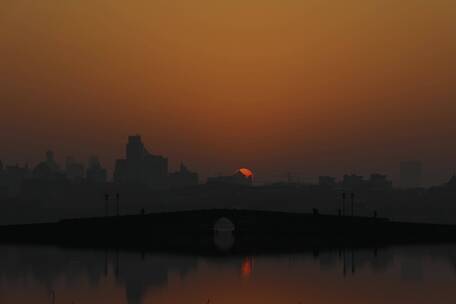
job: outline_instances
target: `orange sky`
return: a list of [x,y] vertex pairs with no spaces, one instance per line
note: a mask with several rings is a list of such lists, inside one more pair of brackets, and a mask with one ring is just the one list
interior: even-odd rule
[[8,162],[27,161],[35,164],[47,148],[52,148],[62,160],[67,154],[85,159],[91,154],[98,154],[107,166],[112,167],[115,158],[121,157],[127,134],[141,133],[150,151],[167,155],[173,167],[181,160],[205,175],[221,172],[227,173],[243,166],[254,168],[256,179],[285,177],[287,170],[308,177],[324,174],[340,175],[344,172],[368,173],[375,170],[396,175],[399,160],[422,159],[431,182],[443,181],[456,166],[456,125],[454,118],[456,110],[456,3],[452,0],[367,0],[327,1],[266,0],[222,1],[147,0],[127,1],[113,0],[71,1],[49,0],[5,0],[0,11],[0,140],[2,144],[0,159]]

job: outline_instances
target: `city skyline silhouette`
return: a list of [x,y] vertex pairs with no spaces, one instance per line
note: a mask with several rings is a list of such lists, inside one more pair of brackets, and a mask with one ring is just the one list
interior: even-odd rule
[[46,151],[43,160],[34,166],[0,164],[0,197],[3,201],[4,214],[0,216],[0,224],[56,220],[71,217],[83,217],[115,214],[121,208],[123,214],[185,210],[189,209],[226,208],[269,210],[350,215],[356,210],[359,216],[379,216],[417,222],[451,223],[456,217],[451,204],[456,187],[456,175],[451,175],[444,183],[428,186],[423,183],[423,164],[419,161],[405,161],[398,164],[401,174],[399,183],[394,183],[388,175],[374,172],[366,176],[350,173],[339,176],[320,175],[316,181],[303,181],[288,173],[285,179],[262,183],[253,168],[238,168],[227,174],[220,173],[206,178],[200,176],[198,171],[182,162],[177,171],[169,170],[168,157],[151,153],[139,134],[127,137],[123,152],[115,161],[115,171],[110,175],[96,156],[91,156],[86,165],[73,157],[67,157],[64,165],[57,162],[53,151]]
[[[35,169],[41,164],[51,161],[51,166],[61,173],[71,179],[70,175],[75,174],[81,177],[86,177],[91,172],[85,172],[86,168],[99,168],[99,170],[103,170],[101,179],[104,181],[116,181],[116,171],[125,171],[121,169],[124,165],[124,160],[118,157],[114,158],[111,162],[107,162],[103,166],[96,154],[90,154],[86,162],[74,157],[74,153],[64,157],[60,155],[61,163],[57,160],[54,150],[48,149],[47,148],[44,159],[38,160],[35,164],[27,160],[22,160],[14,162],[4,161],[0,158],[0,167],[21,168]],[[428,171],[428,167],[419,160],[412,160],[409,159],[398,162],[394,173],[383,171],[367,171],[363,174],[359,174],[355,168],[348,169],[339,175],[331,175],[335,178],[339,181],[346,175],[368,176],[374,174],[384,175],[393,181],[394,187],[411,188],[426,187],[444,184],[453,176],[456,171],[450,167],[446,168],[447,174],[443,177],[441,181],[434,183],[429,182]],[[255,177],[257,184],[280,182],[290,182],[307,184],[318,183],[320,178],[330,175],[318,174],[314,176],[306,175],[306,172],[291,169],[289,170],[278,170],[271,174],[259,175],[255,169]],[[172,173],[169,164],[171,161],[166,156],[158,155],[154,156],[148,152],[146,146],[151,146],[142,142],[141,135],[137,134],[128,136],[128,142],[127,146],[134,143],[129,142],[137,140],[138,148],[144,150],[145,156],[158,158],[154,161],[157,165],[162,162],[160,175],[164,176]],[[242,163],[235,167],[221,170],[203,176],[202,182],[213,177],[220,176],[224,173],[229,175],[233,174],[244,167]],[[183,160],[173,160],[172,163],[177,163],[175,172],[188,170]],[[123,148],[127,160],[128,158],[128,148]],[[143,167],[146,165],[137,163],[137,166]],[[250,167],[248,170],[256,168]],[[403,182],[407,179],[411,181]],[[94,171],[92,174],[98,174]],[[137,156],[141,158],[144,156]]]

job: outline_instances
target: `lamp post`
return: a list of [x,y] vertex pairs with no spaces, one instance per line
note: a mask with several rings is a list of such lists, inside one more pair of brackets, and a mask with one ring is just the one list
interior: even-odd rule
[[109,194],[105,194],[105,216],[107,217],[109,214]]
[[346,194],[344,191],[342,194],[342,216],[345,216],[345,204]]
[[116,195],[116,213],[118,217],[120,214],[119,208],[120,200],[120,196],[118,192]]
[[355,195],[352,191],[351,196],[351,215],[353,218],[354,214],[354,201]]

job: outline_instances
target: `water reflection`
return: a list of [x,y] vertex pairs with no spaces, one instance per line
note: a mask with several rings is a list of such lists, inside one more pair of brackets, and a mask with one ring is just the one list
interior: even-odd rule
[[361,250],[341,249],[326,251],[322,250],[290,255],[243,257],[205,257],[170,255],[157,255],[149,253],[117,251],[68,250],[52,247],[0,246],[0,303],[50,303],[55,295],[55,303],[120,303],[124,304],[163,303],[247,303],[355,303],[427,303],[437,296],[445,300],[438,303],[455,303],[456,297],[453,293],[453,287],[456,282],[456,245],[442,245],[429,247],[421,246],[399,247],[378,250],[369,249]]
[[241,272],[243,277],[250,277],[252,273],[253,269],[253,257],[245,257],[243,260],[241,268]]

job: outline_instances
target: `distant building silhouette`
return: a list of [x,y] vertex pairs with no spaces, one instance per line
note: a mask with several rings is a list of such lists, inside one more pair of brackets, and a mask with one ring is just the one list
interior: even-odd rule
[[449,180],[445,185],[447,188],[454,189],[456,190],[456,175],[452,175],[452,176]]
[[3,170],[3,164],[1,160],[0,161],[0,199],[2,199],[6,197],[7,196],[8,190],[7,186],[5,185],[6,181]]
[[49,167],[52,171],[59,171],[59,166],[55,160],[53,151],[50,151],[50,150],[46,152],[46,158],[45,162]]
[[400,163],[400,186],[403,188],[417,188],[422,186],[422,163],[419,161],[404,161]]
[[388,191],[392,190],[392,181],[388,179],[387,175],[376,173],[372,173],[367,181],[363,176],[354,174],[348,175],[344,175],[341,184],[340,182],[340,187],[346,191],[360,191],[364,190],[377,191]]
[[253,175],[250,170],[243,168],[244,169],[239,169],[234,175],[225,176],[209,177],[207,182],[210,183],[232,184],[245,185],[252,185],[253,183]]
[[67,157],[65,167],[66,178],[73,182],[78,181],[82,181],[84,178],[84,166],[82,163],[78,163],[73,157]]
[[168,170],[168,160],[167,158],[149,153],[144,146],[139,135],[129,136],[126,148],[126,159],[121,159],[116,161],[114,176],[114,181],[117,183],[131,183],[144,184],[150,186],[163,186],[167,184]]
[[54,158],[54,155],[52,151],[47,151],[46,154],[46,159],[38,164],[33,170],[33,177],[37,179],[44,180],[51,180],[62,179],[64,176],[60,171],[59,165],[57,163]]
[[327,176],[320,176],[318,180],[319,182],[319,186],[327,188],[332,188],[336,187],[337,183],[336,184],[336,179],[335,177]]
[[377,190],[379,191],[392,190],[392,181],[388,180],[386,175],[378,174],[379,173],[375,173],[370,175],[370,177],[368,181],[368,186],[370,190]]
[[347,174],[343,176],[342,185],[342,187],[346,190],[350,191],[360,189],[364,187],[365,187],[366,183],[363,176],[360,176],[355,174],[347,175]]
[[8,165],[0,170],[0,196],[16,196],[20,193],[22,184],[24,180],[30,177],[30,171],[27,164],[22,168],[17,164],[12,166]]
[[182,163],[181,163],[179,171],[171,173],[169,176],[169,182],[170,186],[175,187],[180,187],[193,186],[198,184],[198,174],[187,169],[187,167]]
[[107,170],[103,168],[99,160],[96,156],[93,156],[89,158],[88,165],[86,172],[86,178],[89,183],[105,183],[107,180]]

